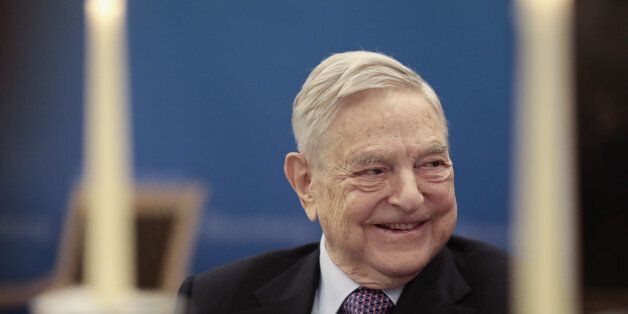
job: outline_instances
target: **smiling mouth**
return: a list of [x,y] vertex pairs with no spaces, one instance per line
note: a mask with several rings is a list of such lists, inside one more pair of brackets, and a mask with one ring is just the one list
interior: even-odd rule
[[390,230],[395,231],[403,231],[412,230],[417,228],[423,225],[426,222],[421,222],[419,223],[401,223],[381,224],[376,224],[376,226],[382,229]]

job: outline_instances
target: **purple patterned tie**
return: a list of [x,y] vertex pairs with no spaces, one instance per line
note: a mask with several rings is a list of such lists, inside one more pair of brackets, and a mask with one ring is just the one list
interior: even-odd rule
[[360,287],[354,291],[346,298],[341,307],[341,313],[349,313],[353,314],[362,313],[377,314],[390,313],[394,307],[394,303],[389,298],[383,291]]

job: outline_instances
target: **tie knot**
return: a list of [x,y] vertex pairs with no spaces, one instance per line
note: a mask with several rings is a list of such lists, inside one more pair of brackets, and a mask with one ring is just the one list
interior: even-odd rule
[[345,300],[342,305],[342,313],[360,313],[379,314],[390,313],[394,306],[394,303],[390,299],[383,291],[361,287],[352,292]]

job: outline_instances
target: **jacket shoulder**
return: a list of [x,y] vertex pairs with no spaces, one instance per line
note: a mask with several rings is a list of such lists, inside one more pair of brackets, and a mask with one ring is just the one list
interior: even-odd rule
[[458,236],[453,236],[447,244],[446,248],[452,255],[461,274],[471,289],[471,293],[465,302],[473,304],[477,308],[482,308],[501,309],[493,313],[508,313],[507,309],[509,285],[509,259],[507,254],[502,250],[494,246],[487,243]]
[[257,299],[253,293],[257,289],[273,279],[298,261],[318,248],[318,243],[312,243],[294,248],[274,251],[228,263],[203,273],[188,277],[182,285],[179,291],[179,297],[185,299],[187,304],[187,313],[200,313],[210,309],[216,312],[229,312],[232,305],[236,304],[240,307],[254,307],[258,305]]
[[474,266],[480,266],[487,263],[493,266],[502,265],[508,265],[508,255],[502,249],[490,244],[476,240],[454,235],[448,242],[446,246],[453,254],[456,259],[464,264],[470,264]]

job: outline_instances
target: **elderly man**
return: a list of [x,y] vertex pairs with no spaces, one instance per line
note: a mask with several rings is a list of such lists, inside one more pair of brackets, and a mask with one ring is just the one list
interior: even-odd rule
[[335,54],[322,61],[311,73],[294,101],[292,123],[299,151],[286,155],[284,170],[309,219],[320,223],[323,235],[320,242],[293,249],[273,252],[239,261],[186,279],[179,293],[186,301],[188,313],[507,313],[507,287],[506,257],[502,252],[486,244],[452,235],[456,222],[457,209],[454,188],[454,169],[449,154],[446,120],[439,100],[430,86],[414,72],[397,61],[379,53],[358,51]]

